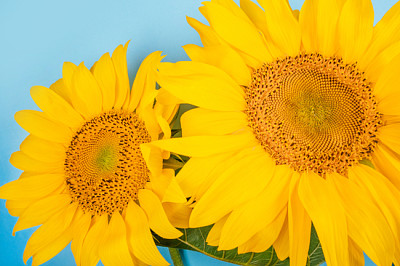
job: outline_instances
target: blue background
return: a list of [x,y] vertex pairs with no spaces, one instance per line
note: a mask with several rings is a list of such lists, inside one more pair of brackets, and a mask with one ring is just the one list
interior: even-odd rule
[[[89,67],[106,52],[112,52],[116,46],[132,39],[128,51],[128,68],[132,82],[140,62],[149,54],[158,49],[168,56],[163,60],[172,62],[188,59],[181,46],[190,43],[201,44],[197,33],[186,24],[186,16],[194,17],[205,22],[198,10],[201,0],[75,0],[65,1],[43,0],[30,1],[0,0],[0,126],[0,186],[18,178],[21,172],[8,164],[11,153],[19,149],[19,145],[28,134],[12,119],[16,111],[23,109],[37,109],[30,97],[29,91],[31,86],[36,85],[48,86],[61,77],[62,63],[68,60],[78,65],[82,60]],[[22,256],[25,245],[35,228],[16,233],[15,238],[10,234],[17,219],[9,215],[4,200],[0,200],[0,265],[23,265]],[[185,265],[232,265],[197,253],[184,251]],[[45,265],[75,265],[69,246]],[[395,4],[395,0],[373,0],[375,11],[375,21],[378,21],[389,8]],[[293,8],[300,8],[304,1],[291,1]],[[161,249],[164,256],[170,260],[167,249]],[[365,265],[374,265],[368,259]]]

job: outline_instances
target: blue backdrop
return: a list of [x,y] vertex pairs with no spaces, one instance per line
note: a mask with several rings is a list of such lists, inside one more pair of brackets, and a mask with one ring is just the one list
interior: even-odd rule
[[[198,11],[201,0],[88,0],[55,1],[51,0],[0,0],[0,7],[0,79],[0,186],[18,178],[21,172],[8,164],[11,153],[19,149],[19,145],[28,134],[12,119],[16,111],[23,109],[37,109],[30,97],[29,88],[34,85],[48,86],[61,77],[62,64],[65,60],[78,64],[83,60],[86,66],[90,66],[106,52],[112,52],[116,46],[132,39],[128,52],[128,69],[132,81],[141,61],[150,53],[156,50],[164,51],[167,56],[164,60],[173,62],[188,59],[181,46],[190,43],[201,44],[197,33],[186,24],[186,15],[205,21]],[[4,200],[0,200],[0,265],[14,266],[23,265],[22,256],[26,242],[36,228],[16,233],[15,238],[10,234],[17,219],[9,215]],[[231,265],[194,252],[184,252],[185,265]],[[75,265],[69,246],[45,265]],[[379,20],[383,15],[396,1],[392,0],[373,0],[375,11],[375,21]],[[291,5],[296,8],[301,8],[302,0],[292,0]],[[167,249],[161,249],[164,256],[170,260]],[[365,265],[374,265],[368,259]]]

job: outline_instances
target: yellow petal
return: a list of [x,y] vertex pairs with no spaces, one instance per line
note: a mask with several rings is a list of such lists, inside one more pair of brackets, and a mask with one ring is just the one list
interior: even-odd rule
[[71,95],[70,95],[71,93],[69,89],[65,84],[64,79],[62,78],[60,79],[59,79],[51,85],[50,85],[49,89],[53,91],[60,96],[68,103],[72,106]]
[[104,236],[104,232],[107,230],[108,222],[108,214],[104,214],[99,217],[89,230],[84,241],[81,251],[81,265],[97,265],[100,258],[99,251],[99,247],[102,240]]
[[200,135],[223,135],[232,133],[237,131],[246,127],[248,123],[246,115],[242,112],[225,112],[215,111],[201,108],[198,108],[187,111],[181,116],[182,136],[184,137]]
[[218,246],[219,244],[220,238],[222,231],[223,227],[225,224],[229,216],[229,215],[230,214],[226,215],[217,221],[215,223],[212,227],[207,236],[207,237],[206,241],[208,245],[214,246]]
[[248,131],[236,135],[216,136],[196,136],[181,138],[177,138],[152,142],[151,144],[162,149],[188,156],[201,157],[205,157],[220,153],[234,151],[243,149],[247,147],[254,147],[258,145],[252,133]]
[[317,52],[326,56],[333,56],[336,51],[337,43],[336,29],[338,19],[340,14],[341,4],[344,1],[318,0],[306,0],[303,5],[300,11],[299,19],[302,35],[302,41],[305,51],[310,52]]
[[[341,201],[346,213],[348,225],[348,234],[354,241],[373,261],[379,265],[390,265],[392,261],[394,252],[394,246],[393,235],[387,223],[378,208],[371,200],[370,196],[353,182],[346,178],[334,173],[327,177],[327,180],[335,184],[337,192],[341,198]],[[355,171],[352,169],[349,170],[349,175],[351,179]],[[361,179],[365,179],[365,175],[363,175]]]
[[62,92],[60,95],[64,97],[66,99],[70,99],[71,102],[72,98],[72,89],[73,91],[72,78],[74,73],[77,69],[78,67],[74,64],[71,62],[64,62],[62,71],[63,79],[62,77],[63,83],[58,84],[56,85],[61,85],[62,88],[54,90],[57,92]]
[[[220,249],[230,249],[242,244],[248,240],[256,233],[265,227],[273,221],[287,204],[288,198],[290,177],[291,177],[293,170],[288,167],[279,165],[275,167],[275,171],[270,181],[263,191],[256,197],[252,199],[233,210],[226,223],[222,232],[220,243]],[[197,204],[192,213],[192,218],[196,210]]]
[[75,261],[77,265],[80,265],[81,259],[82,248],[84,240],[89,230],[89,229],[91,222],[91,214],[87,213],[83,213],[82,208],[81,210],[80,208],[76,211],[82,215],[77,216],[77,217],[74,222],[71,234],[73,235],[73,237],[71,245],[71,250],[74,256]]
[[107,111],[112,109],[114,105],[115,101],[116,87],[116,78],[114,66],[109,53],[105,53],[96,63],[96,65],[92,71],[102,93],[102,102],[103,106],[102,107],[103,111]]
[[10,158],[10,163],[15,167],[21,170],[39,173],[63,173],[63,162],[65,161],[51,162],[45,162],[37,160],[31,157],[20,151],[17,151],[12,154]]
[[157,82],[165,89],[175,96],[187,103],[214,110],[227,111],[239,111],[244,110],[245,106],[244,94],[243,90],[228,74],[213,66],[198,62],[179,62],[174,64],[168,63],[161,63],[159,67],[159,73]]
[[400,154],[400,134],[399,136],[400,130],[400,124],[396,123],[398,124],[392,124],[381,127],[379,129],[377,134],[380,141],[385,145],[398,154]]
[[126,266],[130,265],[134,265],[128,248],[127,240],[127,236],[125,223],[118,211],[117,211],[112,214],[111,219],[105,231],[103,232],[104,236],[101,243],[99,247],[99,252],[100,258],[102,262],[105,266],[122,265]]
[[39,265],[40,265],[46,262],[55,256],[60,252],[71,242],[72,238],[71,231],[72,233],[72,229],[73,228],[69,227],[59,236],[53,241],[50,243],[42,247],[32,258],[32,266]]
[[[23,258],[25,264],[30,257],[34,255],[47,246],[51,245],[52,242],[57,240],[64,232],[68,230],[72,221],[77,208],[77,204],[70,204],[63,212],[59,212],[58,214],[53,216],[45,223],[34,232],[28,241],[24,251]],[[49,249],[50,252],[55,255],[53,250]],[[42,254],[42,256],[46,257],[46,254]],[[58,248],[60,243],[57,243]],[[63,239],[65,240],[65,235]],[[64,243],[66,241],[61,241]]]
[[206,46],[217,45],[221,43],[220,38],[210,26],[205,25],[197,20],[193,18],[189,17],[187,17],[187,21],[189,25],[197,31],[199,35],[204,46]]
[[111,58],[114,65],[116,76],[116,90],[114,108],[118,110],[123,106],[125,102],[129,102],[129,95],[130,87],[128,73],[126,56],[128,47],[129,41],[124,45],[126,46],[119,45],[114,51]]
[[[238,253],[257,252],[263,252],[272,246],[272,245],[277,239],[281,231],[284,224],[287,212],[286,206],[275,219],[268,225],[262,229],[253,236],[246,242],[238,247]],[[308,247],[308,242],[307,245]]]
[[41,198],[49,194],[54,191],[62,185],[65,185],[65,177],[60,174],[43,174],[41,175],[37,175],[27,178],[19,179],[6,184],[0,187],[0,198],[6,199],[21,200],[28,200]]
[[[270,53],[274,58],[282,57],[286,55],[274,44],[269,32],[267,22],[267,17],[265,12],[255,3],[250,0],[241,0],[240,3],[241,8],[248,16],[252,22],[257,28],[266,40],[266,44]],[[297,20],[298,22],[298,17]]]
[[153,231],[162,237],[165,238],[171,239],[180,237],[182,234],[179,230],[175,229],[168,220],[159,198],[151,191],[146,189],[140,189],[138,195],[141,208],[146,212],[148,219],[150,227]]
[[400,40],[399,36],[400,32],[400,4],[398,1],[383,17],[375,26],[372,39],[371,44],[366,52],[361,59],[361,66],[365,65],[373,59],[382,51],[390,45]]
[[236,51],[226,45],[217,45],[205,47],[201,47],[193,44],[190,44],[183,47],[186,53],[187,53],[191,60],[208,64],[215,66],[221,69],[230,75],[231,78],[235,80],[238,84],[245,85],[250,84],[251,78],[251,74],[250,70],[246,65],[244,61]]
[[373,31],[374,12],[371,0],[348,0],[344,5],[338,21],[338,38],[340,46],[340,50],[339,52],[345,62],[350,64],[356,62],[363,55],[371,40]]
[[349,251],[350,265],[359,266],[364,266],[365,264],[364,259],[364,255],[362,250],[350,237],[348,242],[349,246]]
[[381,145],[377,145],[377,146],[374,151],[373,155],[373,159],[372,161],[378,171],[384,174],[392,183],[395,187],[400,190],[400,162],[395,156],[392,152],[391,152],[385,147]]
[[153,106],[154,100],[154,92],[156,88],[155,76],[158,65],[163,57],[160,50],[152,53],[145,58],[141,64],[139,68],[132,86],[130,101],[129,105],[128,110],[132,111],[138,108],[139,110],[144,108],[149,105]]
[[31,88],[31,94],[32,98],[38,106],[47,116],[53,120],[57,121],[73,129],[79,128],[84,122],[83,118],[75,111],[71,105],[55,92],[45,87],[41,86],[35,86]]
[[[179,172],[176,177],[178,183],[184,193],[186,197],[194,196],[198,190],[201,186],[207,185],[205,184],[214,182],[214,178],[210,174],[214,169],[224,164],[224,167],[229,167],[227,160],[232,157],[232,153],[223,153],[208,157],[192,158],[187,162],[185,164],[183,168]],[[208,190],[209,186],[207,186],[204,191]]]
[[30,110],[23,110],[17,112],[14,117],[18,124],[27,131],[32,134],[40,138],[59,143],[69,143],[72,138],[72,133],[70,129],[66,126],[62,124],[58,123],[51,119],[43,113],[38,111]]
[[264,8],[265,12],[267,27],[270,36],[275,44],[287,55],[293,56],[298,55],[300,50],[301,38],[300,26],[298,22],[294,16],[293,17],[292,11],[289,5],[283,1],[279,0],[260,0],[259,3]]
[[[214,178],[214,182],[203,196],[199,199],[195,206],[190,219],[190,223],[191,227],[202,227],[214,223],[243,203],[245,203],[259,195],[267,185],[273,177],[273,173],[275,166],[273,161],[260,146],[257,150],[249,149],[244,150],[235,157],[236,163],[227,168],[220,174]],[[230,184],[228,190],[226,184]]]
[[189,228],[189,219],[192,209],[192,208],[186,205],[187,204],[168,202],[167,202],[162,203],[162,204],[169,221],[170,221],[173,226],[179,228]]
[[163,166],[161,165],[163,164],[162,157],[162,150],[159,148],[155,146],[148,143],[145,143],[140,145],[141,150],[142,154],[143,157],[146,162],[147,166],[152,174],[152,176],[157,177],[161,174]]
[[102,98],[103,98],[101,90],[98,85],[96,80],[91,72],[87,69],[82,62],[77,68],[74,73],[72,77],[72,90],[73,104],[76,110],[86,118],[89,119],[98,114],[102,113]]
[[[276,240],[273,245],[275,251],[279,260],[283,261],[289,256],[290,252],[290,248],[289,241],[290,243],[289,237],[288,222],[287,215],[285,215],[285,218],[284,223],[280,232]],[[285,214],[287,214],[286,211]]]
[[213,2],[205,2],[204,4],[211,27],[218,33],[218,35],[233,47],[259,61],[260,65],[265,62],[270,62],[272,58],[266,46],[263,38],[256,29],[253,24],[249,23],[249,21],[239,17],[222,6]]
[[302,175],[299,183],[298,194],[302,204],[310,217],[315,227],[328,265],[349,265],[348,242],[347,222],[345,212],[343,207],[340,203],[340,199],[333,186],[321,177],[313,172],[309,172],[309,173]]
[[7,200],[6,203],[6,207],[11,215],[17,217],[21,216],[22,214],[28,206],[34,203],[35,203],[35,201],[17,200]]
[[372,58],[368,58],[369,61],[366,63],[362,61],[359,63],[360,69],[365,69],[365,74],[368,80],[371,82],[375,83],[380,77],[382,73],[382,72],[385,68],[394,58],[400,54],[400,41],[397,42],[389,46],[381,52],[375,57],[371,59]]
[[398,77],[397,70],[400,65],[400,53],[382,70],[382,73],[377,82],[374,88],[374,94],[376,95],[378,103],[378,110],[385,115],[400,115],[400,106],[396,103],[396,99],[400,96],[400,91],[398,88]]
[[39,225],[44,223],[56,214],[59,213],[69,205],[71,201],[71,197],[66,194],[59,194],[57,195],[53,195],[39,200],[28,207],[22,214],[15,225],[13,231],[13,235],[17,231],[23,230],[31,227]]
[[175,178],[173,177],[167,188],[162,200],[163,204],[165,202],[184,203],[186,202],[186,199],[184,195]]
[[159,252],[153,240],[149,227],[149,223],[147,219],[146,215],[143,210],[132,201],[128,205],[126,212],[125,221],[127,229],[127,235],[128,243],[130,250],[137,258],[150,265],[168,265],[168,264]]
[[51,142],[37,137],[33,135],[29,135],[20,145],[20,150],[25,154],[32,158],[35,158],[41,161],[48,162],[50,163],[64,161],[66,154],[66,150],[64,146],[58,143]]
[[290,255],[290,260],[293,265],[306,265],[311,231],[311,220],[303,206],[300,200],[298,193],[298,183],[300,179],[297,175],[293,175],[290,185],[289,201],[288,206],[288,227],[289,233]]

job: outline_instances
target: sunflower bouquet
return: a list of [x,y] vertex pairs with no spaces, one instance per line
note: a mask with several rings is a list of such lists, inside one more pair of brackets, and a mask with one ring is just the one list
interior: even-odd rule
[[64,63],[62,77],[49,87],[32,86],[31,96],[41,111],[25,110],[15,113],[15,121],[30,134],[10,158],[11,165],[23,171],[20,178],[0,187],[0,198],[7,199],[6,205],[11,215],[19,217],[13,232],[40,225],[28,241],[23,256],[25,264],[32,256],[32,265],[40,265],[52,258],[70,243],[76,264],[84,266],[97,265],[100,260],[106,266],[141,265],[169,265],[155,246],[169,247],[174,264],[180,265],[179,249],[195,250],[218,259],[242,265],[318,265],[325,261],[328,266],[345,265],[364,265],[364,253],[378,265],[400,265],[400,107],[398,103],[400,58],[400,2],[395,5],[374,27],[374,11],[370,0],[306,0],[301,10],[293,10],[286,0],[240,0],[240,7],[231,0],[212,0],[199,7],[209,26],[189,17],[188,22],[200,35],[203,46],[188,44],[183,47],[191,60],[174,63],[162,62],[161,51],[153,52],[144,59],[130,88],[126,56],[128,44],[118,46],[112,54],[105,54],[89,69],[83,64]]

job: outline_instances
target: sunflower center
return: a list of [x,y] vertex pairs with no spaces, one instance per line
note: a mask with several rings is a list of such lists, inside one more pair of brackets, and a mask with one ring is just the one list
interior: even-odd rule
[[122,211],[131,199],[136,200],[138,190],[144,187],[149,178],[149,172],[140,150],[140,144],[152,141],[143,122],[133,113],[118,112],[112,111],[98,116],[85,123],[75,134],[66,152],[65,167],[66,180],[73,201],[78,202],[84,211],[94,214],[112,213],[117,210]]
[[371,91],[370,84],[358,70],[356,64],[351,65],[345,64],[341,59],[334,57],[326,58],[318,54],[302,54],[295,57],[289,57],[264,65],[253,72],[251,85],[246,88],[247,113],[249,125],[265,150],[274,158],[277,164],[285,164],[289,165],[298,172],[313,171],[321,175],[331,172],[346,174],[347,168],[363,159],[369,159],[377,141],[376,132],[381,123],[381,115],[377,112],[375,99]]

